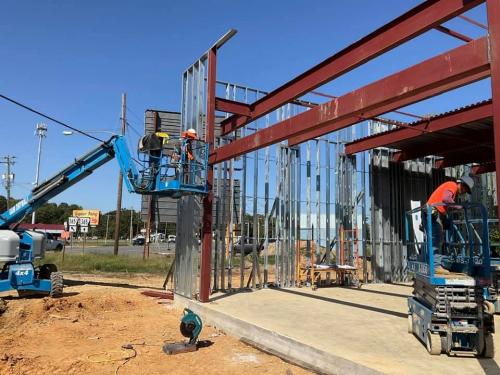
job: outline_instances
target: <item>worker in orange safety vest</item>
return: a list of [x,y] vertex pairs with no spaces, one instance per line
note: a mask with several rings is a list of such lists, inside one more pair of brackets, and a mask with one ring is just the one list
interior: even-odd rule
[[[442,204],[446,205],[437,205],[432,208],[432,245],[434,256],[434,274],[449,274],[449,265],[447,256],[442,254],[443,236],[443,224],[448,220],[446,214],[449,207],[455,202],[458,195],[470,194],[474,185],[474,180],[468,176],[464,176],[456,181],[449,181],[445,182],[436,188],[427,201],[427,205]],[[427,216],[425,210],[422,219],[425,229],[427,229]]]

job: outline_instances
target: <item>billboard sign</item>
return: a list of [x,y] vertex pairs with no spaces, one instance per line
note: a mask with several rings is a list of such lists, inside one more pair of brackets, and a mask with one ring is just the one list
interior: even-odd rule
[[92,209],[88,210],[73,210],[73,216],[79,217],[81,218],[85,217],[86,218],[90,218],[90,226],[96,226],[99,224],[100,212],[99,210],[95,210]]

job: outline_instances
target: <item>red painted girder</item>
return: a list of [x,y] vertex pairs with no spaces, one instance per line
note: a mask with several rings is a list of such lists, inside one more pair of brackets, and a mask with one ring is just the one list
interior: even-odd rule
[[[375,116],[381,115],[387,112],[391,112],[396,108],[400,108],[445,92],[449,91],[485,78],[490,75],[489,69],[488,69],[457,80],[422,92],[411,97],[405,97],[394,102],[389,105],[382,106],[373,110],[368,111],[363,114],[363,118],[369,118]],[[356,117],[352,117],[352,118],[339,121],[323,127],[312,130],[296,136],[291,136],[288,141],[288,145],[291,146],[299,144],[308,140],[316,138],[334,131],[338,130],[340,126],[344,127],[356,124],[361,121]]]
[[456,16],[484,2],[484,0],[429,0],[419,5],[332,56],[251,104],[252,112],[250,118],[239,115],[232,116],[222,122],[222,135],[227,134],[291,101],[324,84],[346,73],[368,61],[439,25]]
[[243,103],[222,98],[216,97],[215,100],[215,104],[216,110],[222,111],[224,112],[236,114],[244,116],[250,116],[250,108],[248,104]]
[[[432,95],[442,92],[444,85],[447,90],[453,87],[453,83],[459,82],[463,84],[465,77],[476,77],[479,73],[487,71],[489,67],[487,52],[487,38],[483,37],[397,73],[309,110],[265,129],[260,130],[248,136],[239,139],[217,150],[210,157],[210,164],[218,163],[275,143],[297,136],[304,133],[313,134],[313,130],[318,130],[320,135],[352,125],[352,117],[365,116],[366,112],[371,112],[377,116],[381,107],[384,113],[397,108],[403,99],[409,99],[409,103],[415,101],[414,96],[433,90]],[[420,95],[419,100],[429,95]],[[358,117],[354,123],[360,122]]]
[[473,107],[463,108],[462,110],[427,120],[422,121],[410,127],[400,128],[348,143],[345,147],[345,153],[349,155],[379,147],[383,147],[401,141],[413,139],[417,139],[421,134],[428,133],[438,132],[470,122],[483,120],[492,116],[493,110],[491,101],[485,102]]
[[453,30],[448,28],[441,25],[436,27],[435,28],[435,29],[450,36],[454,37],[465,42],[469,42],[473,40],[473,39],[465,35]]
[[[376,108],[376,109],[364,112],[361,118],[366,119],[374,119],[378,116],[388,112],[396,112],[393,108],[400,108],[425,99],[477,81],[488,77],[490,74],[489,70],[485,70],[458,80],[424,91],[411,97],[399,99],[394,102],[387,105]],[[353,116],[353,117],[331,124],[324,128],[315,129],[304,133],[297,136],[293,136],[288,139],[288,145],[293,146],[314,138],[324,135],[336,130],[342,123],[344,127],[356,124],[356,123],[360,122],[360,116]]]
[[476,165],[472,166],[471,170],[471,174],[474,175],[478,175],[486,173],[495,172],[496,170],[496,164],[493,162],[491,163]]
[[494,161],[494,152],[483,152],[479,153],[472,150],[467,152],[458,152],[447,155],[442,159],[436,160],[435,167],[439,169],[461,165],[473,163],[489,163]]

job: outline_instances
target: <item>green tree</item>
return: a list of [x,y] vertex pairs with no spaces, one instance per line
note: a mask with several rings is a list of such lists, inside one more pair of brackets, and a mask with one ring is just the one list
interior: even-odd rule
[[[1,213],[7,210],[7,200],[5,196],[1,195],[0,196],[0,213]],[[10,201],[10,207],[11,207],[17,203],[20,200],[11,198]]]

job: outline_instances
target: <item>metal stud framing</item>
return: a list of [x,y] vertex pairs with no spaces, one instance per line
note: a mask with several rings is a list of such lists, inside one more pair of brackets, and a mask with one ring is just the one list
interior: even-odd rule
[[[325,259],[332,260],[329,253],[330,243],[339,242],[340,229],[355,230],[361,225],[362,248],[372,252],[372,270],[376,280],[391,281],[404,279],[404,258],[398,250],[400,223],[395,219],[404,208],[406,197],[398,193],[408,180],[418,180],[423,173],[426,177],[425,187],[429,188],[438,181],[442,173],[434,171],[430,160],[394,165],[391,149],[379,149],[368,155],[346,156],[344,145],[367,130],[366,124],[346,131],[338,131],[362,121],[492,75],[493,103],[500,97],[499,68],[500,33],[499,6],[498,0],[487,0],[490,36],[472,40],[462,35],[463,45],[321,105],[299,101],[302,95],[395,47],[433,28],[442,29],[441,24],[484,1],[434,0],[425,2],[270,93],[236,85],[226,84],[226,98],[221,100],[216,91],[208,93],[206,119],[210,124],[217,110],[230,113],[222,123],[220,136],[225,137],[210,154],[210,165],[218,165],[215,182],[216,220],[216,254],[218,266],[212,289],[226,290],[235,288],[233,281],[235,235],[241,246],[239,261],[239,288],[245,287],[245,236],[251,245],[251,287],[266,287],[270,282],[280,287],[294,286],[299,259],[303,260],[301,239],[305,239],[305,262],[318,261],[322,251],[326,251]],[[184,81],[183,124],[201,125],[203,118],[200,113],[203,95],[199,91],[207,71],[201,60],[188,69]],[[212,224],[204,220],[200,299],[205,302],[210,285],[211,240]],[[261,252],[257,247],[263,237],[264,279],[260,278]],[[313,167],[315,171],[315,197],[312,201],[311,183]],[[500,141],[495,120],[495,151],[500,150]],[[251,220],[246,213],[247,198],[252,203]],[[212,211],[211,200],[209,205],[205,204],[205,220]],[[182,200],[179,207],[198,209],[187,205],[193,203]],[[353,248],[347,250],[347,261],[352,262]],[[332,199],[335,206],[335,219],[330,218]],[[266,147],[262,165],[258,150]],[[305,226],[300,213],[305,202]],[[234,182],[239,182],[241,189],[236,195]],[[305,197],[300,186],[305,175]],[[195,254],[184,257],[195,264]],[[227,215],[224,202],[223,198],[230,201]],[[258,126],[258,119],[265,118],[265,126]],[[310,160],[313,146],[316,153],[315,161]],[[184,238],[187,249],[195,245]],[[230,189],[226,198],[226,190],[228,173]],[[368,274],[368,264],[365,257],[364,273]],[[269,124],[275,112],[276,124]],[[379,194],[386,192],[389,203]],[[236,207],[235,198],[238,194],[240,205]],[[331,177],[336,190],[331,191]],[[305,163],[300,162],[305,150]],[[337,245],[336,262],[340,256]],[[289,144],[278,144],[287,139]],[[331,156],[335,171],[332,176],[332,165]],[[497,188],[500,180],[497,173]],[[383,221],[388,216],[392,221]]]

